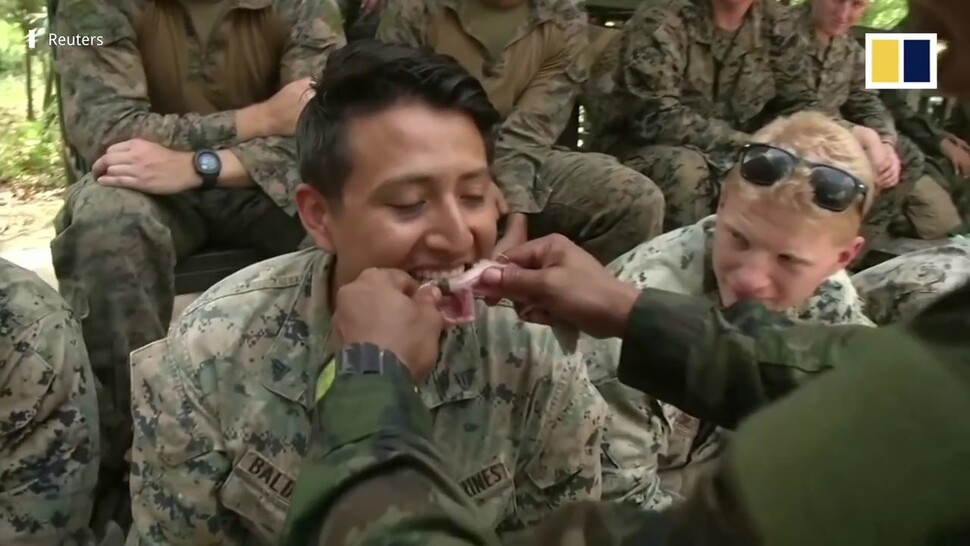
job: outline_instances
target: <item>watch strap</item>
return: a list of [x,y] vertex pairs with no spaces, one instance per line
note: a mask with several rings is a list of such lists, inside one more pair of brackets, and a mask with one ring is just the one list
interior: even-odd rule
[[337,376],[376,374],[381,375],[399,374],[404,373],[410,378],[410,374],[402,361],[392,351],[379,347],[374,343],[352,343],[343,347],[337,358]]

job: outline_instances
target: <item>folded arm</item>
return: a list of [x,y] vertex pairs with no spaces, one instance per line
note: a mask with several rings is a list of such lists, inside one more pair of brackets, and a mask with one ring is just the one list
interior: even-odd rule
[[[316,78],[321,75],[330,53],[346,43],[340,24],[341,18],[339,7],[334,0],[303,0],[287,5],[294,13],[282,13],[284,20],[293,21],[288,44],[282,56],[279,78],[282,85],[306,78]],[[291,216],[296,214],[294,198],[296,188],[301,181],[296,166],[295,139],[291,136],[276,135],[246,140],[231,145],[228,149],[235,157],[253,183],[261,189],[278,205]],[[234,185],[230,182],[224,185]]]
[[74,146],[89,167],[113,144],[136,138],[147,140],[177,151],[188,151],[206,147],[226,146],[256,135],[238,134],[236,123],[237,111],[227,111],[210,114],[160,114],[152,112],[143,64],[130,14],[125,12],[114,2],[99,3],[95,9],[88,0],[68,0],[60,6],[55,25],[56,34],[101,36],[105,39],[103,45],[61,47],[57,49],[55,67],[60,77],[61,95],[67,141]]

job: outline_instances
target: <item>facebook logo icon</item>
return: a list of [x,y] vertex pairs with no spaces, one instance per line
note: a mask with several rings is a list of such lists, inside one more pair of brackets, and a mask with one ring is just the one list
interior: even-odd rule
[[29,30],[27,37],[27,42],[28,48],[33,49],[36,47],[37,37],[41,34],[42,30],[38,28],[34,28]]

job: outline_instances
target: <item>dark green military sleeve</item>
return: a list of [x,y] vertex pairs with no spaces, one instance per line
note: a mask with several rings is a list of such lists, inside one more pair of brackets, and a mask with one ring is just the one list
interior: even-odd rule
[[732,429],[744,417],[842,362],[845,347],[855,336],[872,329],[866,326],[848,325],[834,326],[796,325],[779,313],[774,313],[753,302],[737,304],[721,312],[708,300],[648,288],[643,291],[631,314],[624,338],[618,375],[621,382],[678,407],[690,414]]
[[[495,544],[497,539],[475,522],[472,504],[451,477],[444,473],[440,454],[431,441],[431,419],[407,373],[379,375],[338,376],[314,410],[313,441],[293,493],[282,545],[301,545],[318,544],[327,546],[384,544],[392,536],[395,544],[429,546]],[[386,362],[393,356],[385,351]]]
[[[838,367],[744,422],[714,472],[703,477],[685,503],[661,513],[646,513],[618,503],[577,503],[560,509],[539,526],[502,538],[506,545],[576,546],[665,545],[773,546],[967,544],[970,539],[970,474],[965,465],[970,455],[970,343],[970,283],[927,308],[911,325],[883,329],[863,328],[842,340],[835,360],[856,365]],[[430,416],[408,382],[388,375],[338,379],[318,409],[311,452],[293,495],[284,545],[493,545],[499,540],[489,531],[475,526],[475,511],[446,473],[438,452],[430,442]],[[672,334],[683,342],[705,321],[683,317],[706,315],[700,306],[670,320]],[[650,298],[640,302],[630,327],[643,317]],[[715,330],[717,336],[737,337],[748,325],[736,330]],[[697,339],[697,347],[709,347],[710,339]],[[637,341],[663,343],[663,337]],[[837,331],[830,327],[815,327],[820,332]]]

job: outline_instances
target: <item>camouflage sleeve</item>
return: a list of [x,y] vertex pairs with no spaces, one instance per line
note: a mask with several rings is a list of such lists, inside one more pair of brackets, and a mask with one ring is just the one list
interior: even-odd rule
[[853,69],[848,98],[841,108],[841,112],[845,119],[851,122],[868,127],[876,131],[887,142],[895,143],[897,139],[895,125],[889,112],[881,100],[877,91],[866,89],[865,80],[866,69],[864,48],[856,42],[851,41]]
[[906,98],[906,93],[898,90],[885,90],[880,92],[880,97],[892,116],[898,132],[913,140],[920,148],[935,154],[940,154],[940,144],[945,136],[945,130],[928,116],[920,113],[910,105]]
[[747,143],[748,135],[734,129],[726,121],[701,115],[682,102],[682,80],[688,64],[687,54],[690,38],[688,31],[680,21],[673,21],[668,9],[650,7],[645,1],[625,26],[621,46],[621,67],[618,71],[615,91],[619,108],[630,117],[632,133],[627,136],[645,144],[693,145],[703,150],[710,150],[718,147],[731,148]]
[[[54,545],[74,539],[80,544],[90,544],[93,538],[87,529],[92,507],[91,501],[97,481],[100,449],[99,420],[94,378],[88,360],[79,325],[67,309],[62,309],[45,315],[11,338],[0,340],[0,417],[0,459],[3,469],[0,473],[0,545]],[[0,335],[10,335],[11,311],[0,300]]]
[[781,314],[771,312],[756,303],[739,303],[721,312],[708,300],[651,289],[645,289],[631,314],[623,342],[618,375],[621,382],[671,404],[690,414],[730,429],[748,415],[837,366],[853,364],[843,349],[851,340],[873,329],[868,327],[849,325],[839,326],[797,325]]
[[[280,10],[295,10],[292,14],[283,14],[284,20],[294,21],[290,34],[290,39],[281,59],[280,86],[307,77],[316,78],[321,74],[331,51],[346,44],[342,28],[342,17],[335,0],[293,0],[281,4]],[[279,206],[292,217],[296,215],[294,197],[296,188],[301,181],[296,167],[295,138],[276,136],[245,141],[230,147],[253,181]]]
[[[415,390],[414,384],[398,360],[398,367],[382,375],[338,376],[313,413],[313,432],[309,452],[303,464],[293,492],[282,544],[288,546],[316,544],[334,546],[394,543],[437,546],[453,545],[494,544],[496,539],[492,531],[476,523],[474,504],[444,470],[446,466],[438,449],[432,442],[430,414]],[[392,353],[384,352],[384,364],[396,359]]]
[[219,490],[231,470],[232,462],[218,447],[221,437],[218,416],[203,403],[208,392],[200,382],[215,381],[212,375],[191,362],[183,337],[174,335],[134,351],[131,357],[132,410],[134,426],[130,482],[133,521],[126,546],[153,545],[226,545],[243,544],[237,516],[219,502]]
[[853,324],[874,327],[875,323],[871,320],[864,311],[865,302],[854,285],[851,277],[843,270],[824,280],[813,295],[792,316],[798,320],[815,324]]
[[496,139],[493,172],[497,183],[502,189],[508,203],[510,213],[540,213],[551,190],[546,181],[538,178],[538,171],[570,119],[577,95],[590,74],[586,52],[588,42],[587,17],[584,12],[571,4],[565,13],[560,13],[558,23],[563,29],[561,48],[547,57],[537,73],[516,101],[513,110],[503,122]]
[[141,57],[137,48],[137,39],[130,14],[121,10],[121,2],[88,0],[64,0],[60,5],[54,25],[54,33],[61,35],[99,36],[105,42],[101,45],[61,47],[57,49],[55,66],[60,78],[60,95],[64,118],[66,138],[76,149],[89,166],[112,144],[135,138],[145,139],[175,150],[187,151],[205,147],[225,146],[236,143],[235,112],[229,111],[206,114],[158,114],[152,112]]
[[[536,415],[537,426],[531,434],[534,456],[524,469],[532,483],[532,487],[521,489],[527,493],[516,495],[516,516],[524,526],[536,525],[558,507],[582,500],[599,500],[602,493],[602,431],[607,409],[604,402],[590,381],[585,367],[580,358],[570,358],[554,363],[556,382],[550,385],[548,380],[538,385],[527,407]],[[542,353],[547,358],[554,358],[558,351],[547,350]]]
[[398,43],[418,47],[428,45],[426,29],[430,9],[428,0],[394,0],[387,3],[382,9],[376,35],[377,40],[389,43]]

